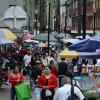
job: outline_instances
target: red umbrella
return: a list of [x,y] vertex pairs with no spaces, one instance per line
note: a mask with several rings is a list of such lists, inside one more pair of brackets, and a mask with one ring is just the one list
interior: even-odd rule
[[27,40],[33,38],[34,36],[35,35],[27,34],[23,36],[23,40]]

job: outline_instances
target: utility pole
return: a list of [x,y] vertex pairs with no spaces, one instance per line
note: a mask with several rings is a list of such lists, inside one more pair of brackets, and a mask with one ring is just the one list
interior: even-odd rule
[[87,38],[86,37],[86,0],[83,0],[83,39]]
[[26,6],[27,4],[26,8],[27,6],[27,12],[28,20],[27,24],[28,22],[27,29],[27,30],[31,31],[30,26],[30,18],[31,14],[30,16],[31,12],[29,11],[31,11],[30,7],[31,9],[30,0],[26,0]]
[[81,33],[81,0],[78,0],[78,26],[77,24],[78,28],[78,35],[82,34]]
[[35,5],[35,0],[31,0],[31,34],[34,34],[34,11],[35,13],[34,9],[35,11],[35,7],[34,3]]

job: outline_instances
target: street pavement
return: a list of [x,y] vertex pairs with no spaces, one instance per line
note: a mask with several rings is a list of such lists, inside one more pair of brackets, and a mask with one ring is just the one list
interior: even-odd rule
[[[10,100],[10,94],[11,84],[7,85],[4,85],[4,83],[0,89],[0,100]],[[35,100],[35,96],[33,90],[31,90],[32,99],[28,99],[31,100]],[[25,79],[25,83],[28,82],[30,81],[26,79],[26,77],[24,77]]]

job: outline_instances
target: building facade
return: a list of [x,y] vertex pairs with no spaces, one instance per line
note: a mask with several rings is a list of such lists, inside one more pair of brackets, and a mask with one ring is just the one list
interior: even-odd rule
[[[0,0],[0,19],[4,18],[4,13],[10,8],[8,7],[15,6],[21,6],[23,9],[24,5],[24,0]],[[0,28],[8,28],[8,27],[3,20],[1,21],[0,22]],[[18,33],[22,33],[23,32],[21,28],[20,30],[10,30],[13,32],[18,36],[21,34],[16,34]],[[23,35],[21,35],[21,36],[22,36]]]
[[[72,10],[71,11],[71,23],[72,21],[71,33],[78,33],[78,0],[72,0],[71,3]],[[93,6],[91,0],[87,0],[86,7],[86,33],[90,33],[93,34],[92,22],[93,20]],[[83,17],[83,2],[81,2],[81,21],[83,21],[82,19]],[[81,32],[82,34],[83,27],[82,26],[82,22],[81,23]]]
[[[96,9],[95,16],[95,20],[94,18],[95,22],[95,26],[96,32],[95,30],[96,34],[96,35],[100,35],[100,0],[94,0],[92,1],[93,3],[93,9]],[[93,22],[93,29],[94,27],[94,20]]]

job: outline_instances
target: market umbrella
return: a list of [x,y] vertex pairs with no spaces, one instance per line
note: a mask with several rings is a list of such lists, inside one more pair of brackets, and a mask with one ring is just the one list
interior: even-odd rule
[[100,36],[96,36],[94,37],[90,37],[92,38],[82,40],[76,43],[69,46],[68,49],[71,51],[72,50],[80,52],[94,52],[97,50],[95,49],[100,49]]
[[69,42],[72,43],[76,43],[82,40],[76,39],[64,39],[63,42],[65,43]]
[[47,47],[49,46],[45,43],[39,43],[34,46],[35,47]]
[[[44,41],[48,41],[48,34],[39,34],[31,39],[34,39],[32,40]],[[51,35],[50,36],[50,42],[57,42],[57,39]]]
[[10,31],[11,30],[6,29],[0,29],[0,38],[4,38],[12,40],[16,40],[18,38],[14,35],[15,34]]
[[3,38],[0,38],[0,45],[7,44],[11,44],[16,43],[12,40],[7,39]]
[[33,43],[39,43],[39,41],[28,39],[29,40],[25,40],[22,42]]
[[66,34],[66,38],[65,35],[65,33],[61,33],[59,34],[55,37],[61,38],[72,39],[72,36],[70,34]]
[[[74,38],[79,39],[83,39],[83,36],[77,36]],[[90,36],[88,35],[86,35],[86,39],[90,38]]]
[[78,54],[78,52],[74,51],[69,51],[67,47],[66,49],[62,51],[59,55],[61,58],[77,58]]
[[100,58],[100,49],[96,49],[96,51],[94,52],[78,52],[78,57],[84,59],[89,59],[87,58],[92,59],[96,59]]
[[34,35],[29,34],[25,34],[27,35],[24,35],[22,39],[25,40],[26,40],[30,39],[34,37]]

